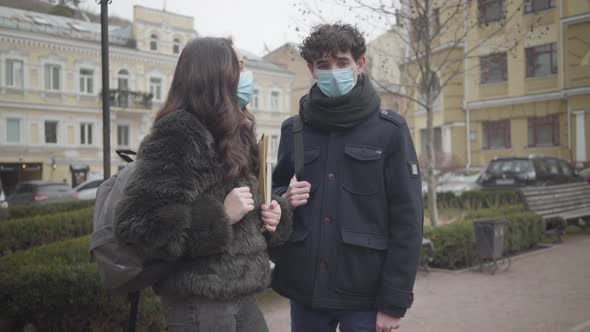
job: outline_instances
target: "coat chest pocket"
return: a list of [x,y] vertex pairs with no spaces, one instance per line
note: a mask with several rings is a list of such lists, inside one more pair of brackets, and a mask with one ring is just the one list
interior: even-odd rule
[[354,194],[365,195],[371,195],[379,192],[381,188],[382,178],[382,150],[372,147],[353,145],[346,145],[344,150],[345,158],[342,164],[343,170],[342,187],[347,191]]

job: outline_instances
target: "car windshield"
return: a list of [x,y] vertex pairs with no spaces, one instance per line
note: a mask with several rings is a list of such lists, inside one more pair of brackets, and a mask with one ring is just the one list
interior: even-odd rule
[[530,160],[523,160],[516,159],[512,160],[497,160],[493,161],[487,171],[492,175],[500,175],[506,173],[515,173],[519,174],[529,172],[534,172],[533,166]]

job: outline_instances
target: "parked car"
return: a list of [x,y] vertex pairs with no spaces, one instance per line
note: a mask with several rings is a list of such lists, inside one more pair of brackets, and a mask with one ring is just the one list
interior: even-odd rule
[[588,169],[581,170],[579,174],[586,182],[590,184],[590,168],[586,168]]
[[15,191],[8,198],[8,202],[9,206],[24,205],[38,205],[62,202],[76,200],[74,192],[67,183],[63,183],[40,181],[28,181],[26,182],[22,182],[17,185]]
[[439,179],[439,183],[436,189],[438,193],[447,192],[453,192],[456,196],[460,196],[463,192],[468,191],[481,189],[477,181],[482,171],[481,169],[463,169],[461,170],[453,171],[445,174]]
[[491,161],[489,165],[479,178],[478,183],[484,188],[515,188],[527,186],[533,186],[552,185],[583,181],[582,177],[578,175],[567,161],[554,157],[534,156],[528,157],[513,157],[497,158]]
[[74,189],[75,194],[78,200],[91,200],[96,199],[97,191],[99,186],[103,183],[103,179],[95,179],[93,180],[89,180],[81,184]]

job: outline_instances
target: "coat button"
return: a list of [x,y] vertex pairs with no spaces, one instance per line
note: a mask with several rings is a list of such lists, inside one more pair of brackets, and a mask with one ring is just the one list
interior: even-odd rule
[[329,173],[328,175],[328,179],[331,181],[335,180],[336,176],[334,173]]
[[382,109],[381,114],[386,115],[389,113],[387,110],[383,110]]
[[324,219],[324,223],[327,224],[332,224],[332,219],[329,217],[325,217]]
[[324,258],[320,258],[320,265],[322,268],[326,268],[328,267],[328,263],[327,262]]

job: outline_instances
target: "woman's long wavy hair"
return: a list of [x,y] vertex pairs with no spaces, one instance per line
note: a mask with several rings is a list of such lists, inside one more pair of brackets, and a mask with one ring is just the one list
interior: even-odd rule
[[156,122],[171,113],[183,109],[193,113],[209,130],[215,139],[217,150],[222,156],[225,169],[224,176],[224,184],[228,190],[232,190],[236,180],[242,178],[252,179],[259,170],[258,149],[254,132],[254,116],[245,108],[241,110],[238,103],[237,90],[241,68],[231,40],[223,38],[213,38],[209,37],[194,39],[188,42],[180,55],[166,101],[156,117]]

